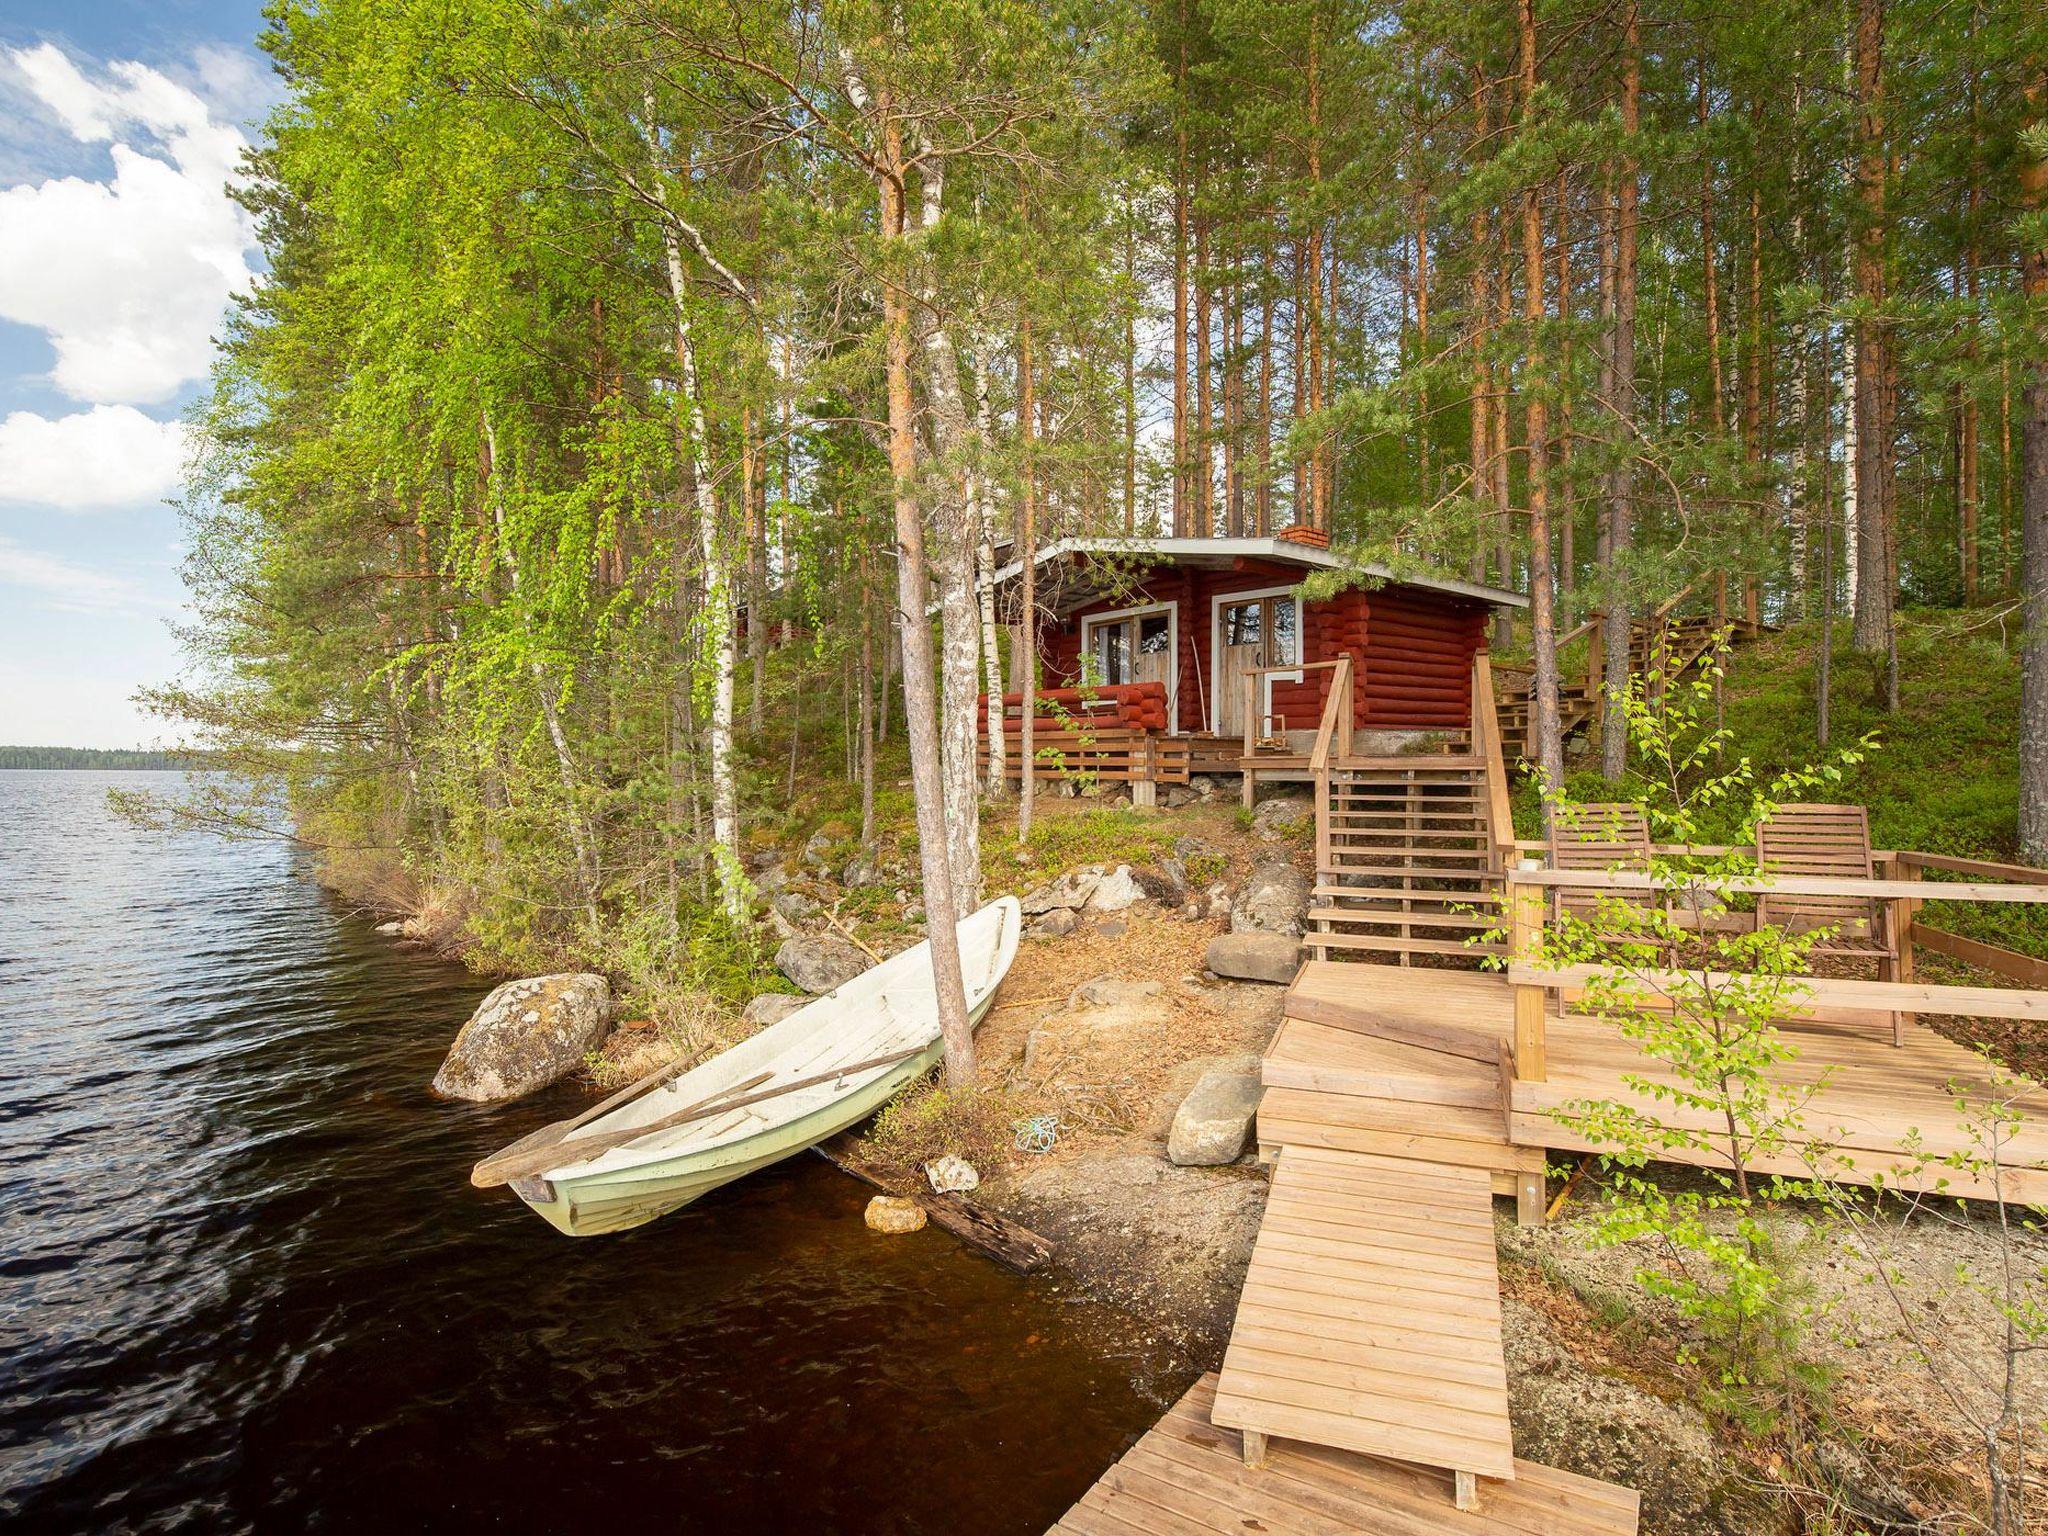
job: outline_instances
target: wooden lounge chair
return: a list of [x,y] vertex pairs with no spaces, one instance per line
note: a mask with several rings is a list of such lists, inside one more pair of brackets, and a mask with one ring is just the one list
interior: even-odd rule
[[[1559,806],[1552,818],[1548,841],[1551,868],[1580,871],[1647,870],[1652,850],[1646,812],[1639,804],[1615,802]],[[1648,908],[1655,908],[1662,899],[1657,891],[1619,891],[1561,886],[1554,888],[1553,916],[1571,915],[1583,922],[1595,917],[1602,897]]]
[[[1815,804],[1782,805],[1757,829],[1757,861],[1760,873],[1805,877],[1873,879],[1876,872],[1869,839],[1867,812],[1861,805]],[[1757,922],[1797,933],[1829,930],[1811,951],[1817,955],[1877,959],[1882,980],[1900,980],[1900,936],[1892,931],[1889,903],[1871,897],[1764,893],[1757,900]],[[1904,1014],[1892,1014],[1894,1043],[1903,1043]]]

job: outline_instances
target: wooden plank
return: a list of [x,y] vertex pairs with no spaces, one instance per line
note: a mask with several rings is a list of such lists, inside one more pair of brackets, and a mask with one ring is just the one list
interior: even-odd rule
[[[2048,904],[2048,885],[2000,884],[1981,882],[1931,882],[1876,878],[1860,879],[1797,876],[1793,877],[1729,877],[1700,882],[1699,888],[1732,893],[1825,896],[1864,899],[1906,898],[1993,903]],[[1510,885],[1566,886],[1608,890],[1680,890],[1681,884],[1633,871],[1576,871],[1517,868],[1507,875]]]
[[[1859,1009],[1886,1015],[1903,1010],[1967,1017],[2048,1020],[2048,992],[1994,988],[1802,976],[1789,980],[1796,993],[1787,999],[1786,1014],[1791,1017],[1817,1006]],[[1610,968],[1587,965],[1545,968],[1510,962],[1506,974],[1511,983],[1532,988],[1580,988]],[[1631,973],[1650,999],[1669,999],[1669,988],[1690,982],[1691,972],[1648,970]],[[1710,984],[1728,984],[1737,979],[1723,973],[1709,972]]]
[[2033,867],[1921,852],[1916,850],[1899,850],[1894,857],[1901,863],[1942,872],[1971,875],[1989,879],[2036,885],[2048,885],[2048,870]]
[[[1491,1182],[1478,1170],[1445,1165],[1416,1167],[1403,1204],[1356,1197],[1361,1189],[1400,1186],[1401,1162],[1290,1145],[1281,1158],[1247,1276],[1243,1301],[1219,1379],[1213,1415],[1218,1425],[1507,1478],[1514,1476],[1491,1220]],[[1455,1373],[1434,1367],[1441,1358],[1468,1362]],[[1348,1207],[1331,1201],[1332,1194],[1354,1196]]]
[[1984,942],[1915,923],[1910,926],[1911,943],[1957,960],[2022,982],[2030,988],[2048,989],[2048,961]]

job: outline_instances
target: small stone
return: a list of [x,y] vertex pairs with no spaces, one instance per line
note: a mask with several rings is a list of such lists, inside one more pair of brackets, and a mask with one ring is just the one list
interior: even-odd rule
[[406,923],[403,919],[384,922],[376,925],[375,932],[385,937],[401,937],[406,935]]
[[1206,1072],[1176,1111],[1168,1139],[1167,1159],[1178,1166],[1218,1166],[1232,1163],[1241,1155],[1253,1125],[1263,1089],[1257,1074],[1223,1071]]
[[1055,909],[1045,915],[1032,925],[1031,932],[1035,935],[1045,937],[1063,937],[1071,934],[1079,927],[1079,919],[1075,912],[1069,909]]
[[780,1022],[806,1005],[810,999],[789,994],[775,993],[758,995],[747,1004],[742,1015],[746,1022],[761,1027],[769,1026]]
[[897,1196],[877,1195],[869,1201],[864,1214],[865,1225],[876,1232],[893,1235],[915,1232],[923,1228],[927,1220],[925,1211],[916,1201]]
[[1149,1002],[1164,996],[1164,984],[1155,980],[1131,981],[1105,976],[1092,979],[1076,987],[1069,998],[1068,1009],[1126,1007]]
[[1100,878],[1093,887],[1087,901],[1088,911],[1110,913],[1123,911],[1146,897],[1146,892],[1127,865],[1119,865],[1113,872]]
[[1292,982],[1300,967],[1301,944],[1296,937],[1284,934],[1250,931],[1220,935],[1211,940],[1205,955],[1206,968],[1219,975],[1237,979],[1286,985]]
[[1121,919],[1111,919],[1097,924],[1094,931],[1099,937],[1115,939],[1124,937],[1128,931],[1128,924]]
[[1037,916],[1055,910],[1077,910],[1087,905],[1102,876],[1101,866],[1089,866],[1071,871],[1024,895],[1020,900],[1021,911],[1027,916]]
[[859,888],[874,883],[879,875],[878,860],[873,849],[865,848],[846,862],[841,871],[841,883],[849,888]]
[[925,1164],[924,1171],[933,1191],[941,1193],[954,1193],[971,1191],[977,1188],[981,1181],[977,1170],[966,1160],[956,1155],[946,1154]]
[[1142,868],[1132,871],[1132,876],[1147,899],[1153,900],[1163,907],[1172,908],[1179,907],[1187,897],[1187,878],[1184,864],[1178,859],[1168,858],[1155,867]]
[[812,834],[805,844],[799,856],[801,863],[816,868],[825,868],[833,840],[824,830],[820,829]]
[[776,967],[796,985],[813,994],[822,994],[834,990],[870,967],[871,961],[859,948],[844,938],[828,935],[820,937],[791,937],[777,949],[775,960]]
[[800,891],[792,889],[783,889],[772,893],[769,898],[770,908],[794,929],[816,918],[820,910],[818,903]]

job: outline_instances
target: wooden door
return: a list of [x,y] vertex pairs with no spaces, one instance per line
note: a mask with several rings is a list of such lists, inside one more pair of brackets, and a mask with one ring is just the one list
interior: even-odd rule
[[1286,595],[1266,595],[1225,602],[1219,616],[1220,662],[1217,685],[1218,733],[1241,736],[1249,723],[1263,731],[1268,679],[1254,684],[1254,709],[1262,718],[1250,722],[1246,721],[1246,675],[1260,668],[1286,665],[1299,660],[1297,615],[1294,597]]

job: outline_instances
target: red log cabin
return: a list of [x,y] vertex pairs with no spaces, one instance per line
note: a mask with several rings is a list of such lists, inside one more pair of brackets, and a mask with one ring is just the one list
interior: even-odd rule
[[[1364,751],[1398,752],[1423,734],[1463,734],[1471,726],[1471,677],[1493,607],[1527,605],[1519,594],[1445,576],[1402,575],[1342,558],[1304,530],[1276,537],[1062,539],[1037,553],[1041,686],[1053,700],[1039,712],[1039,727],[1057,730],[1078,691],[1094,709],[1125,705],[1116,722],[1175,739],[1176,762],[1190,758],[1193,772],[1237,772],[1246,741],[1271,754],[1279,778],[1314,739],[1336,670],[1326,664],[1347,656],[1351,661],[1352,725]],[[1352,569],[1364,580],[1326,599],[1304,600],[1297,589],[1315,571]],[[1001,598],[1012,599],[1022,565],[1014,560],[994,576]],[[1020,700],[1012,693],[1004,713],[1014,733]]]

